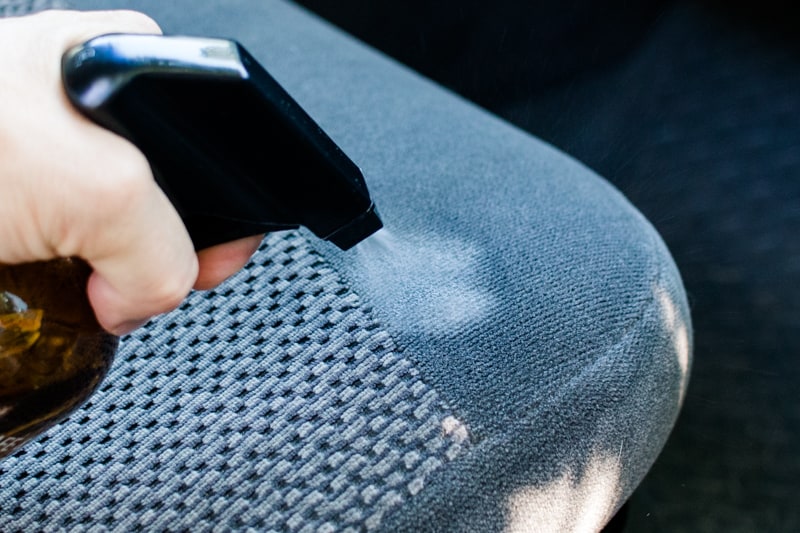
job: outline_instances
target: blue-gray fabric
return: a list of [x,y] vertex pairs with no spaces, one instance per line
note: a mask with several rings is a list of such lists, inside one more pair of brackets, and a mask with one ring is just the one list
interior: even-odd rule
[[[246,529],[286,531],[490,531],[547,525],[546,513],[574,512],[576,519],[560,518],[566,529],[577,527],[583,508],[574,487],[592,487],[598,464],[613,464],[613,483],[597,483],[598,498],[612,506],[595,517],[594,528],[630,495],[657,456],[675,421],[687,382],[691,351],[690,315],[680,277],[659,235],[619,192],[578,162],[371,50],[295,6],[283,1],[194,2],[183,7],[156,1],[72,1],[75,8],[129,7],[150,13],[166,32],[236,38],[255,55],[363,170],[387,231],[345,253],[300,231],[270,235],[247,269],[214,291],[193,294],[185,305],[126,338],[104,388],[78,413],[0,464],[0,530],[106,527],[113,529]],[[570,491],[556,492],[564,479]]]

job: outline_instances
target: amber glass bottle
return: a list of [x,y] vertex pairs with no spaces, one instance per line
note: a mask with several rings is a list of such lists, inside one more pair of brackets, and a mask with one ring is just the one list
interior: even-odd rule
[[0,458],[11,453],[26,441],[53,425],[82,404],[101,382],[111,364],[118,345],[118,338],[106,332],[98,325],[86,295],[86,283],[91,270],[85,262],[74,259],[60,259],[51,261],[18,265],[0,265]]

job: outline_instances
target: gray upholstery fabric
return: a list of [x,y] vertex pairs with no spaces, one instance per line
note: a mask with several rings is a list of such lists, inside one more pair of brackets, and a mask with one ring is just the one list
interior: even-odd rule
[[0,464],[1,530],[106,527],[114,529],[245,529],[292,531],[392,530],[410,531],[597,530],[630,494],[657,456],[677,416],[690,367],[691,323],[681,279],[661,239],[645,219],[611,186],[574,160],[401,67],[286,2],[200,2],[187,9],[156,1],[88,1],[72,2],[78,8],[132,7],[152,14],[166,32],[235,37],[254,54],[362,168],[388,230],[349,252],[341,252],[301,231],[269,236],[249,267],[215,291],[193,294],[187,304],[126,338],[105,386],[82,411]]

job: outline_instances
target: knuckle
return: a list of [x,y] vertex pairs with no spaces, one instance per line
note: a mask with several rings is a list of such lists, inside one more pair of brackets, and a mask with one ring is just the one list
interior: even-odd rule
[[37,219],[47,221],[48,225],[44,232],[51,248],[59,255],[82,255],[88,258],[104,257],[108,252],[124,246],[125,241],[135,234],[137,221],[145,216],[148,202],[155,184],[147,160],[134,147],[122,142],[107,143],[108,135],[103,134],[91,150],[87,152],[83,143],[74,144],[78,147],[73,153],[73,160],[59,167],[46,166],[41,174],[51,176],[52,190],[41,198],[50,198],[49,202],[41,201]]
[[91,187],[90,195],[95,198],[97,207],[108,216],[121,220],[126,219],[123,215],[139,209],[142,203],[146,201],[154,184],[149,165],[143,155],[131,148],[118,152],[114,158],[106,164],[98,165],[98,172],[87,186]]
[[115,16],[120,24],[125,26],[128,31],[134,31],[144,33],[152,33],[159,34],[163,32],[155,20],[149,16],[139,11],[122,9],[109,12]]
[[153,310],[157,313],[167,312],[179,306],[183,300],[188,294],[188,289],[181,284],[173,284],[175,285],[162,286],[151,296],[155,309]]
[[67,9],[55,9],[43,11],[29,17],[32,22],[51,31],[46,32],[48,42],[62,49],[72,46],[99,35],[111,33],[130,33],[159,34],[163,33],[159,25],[154,19],[142,12],[129,9],[116,9],[79,11]]
[[149,297],[154,307],[153,311],[157,313],[167,312],[179,306],[190,292],[194,281],[191,276],[174,274],[160,277],[158,282],[153,288]]

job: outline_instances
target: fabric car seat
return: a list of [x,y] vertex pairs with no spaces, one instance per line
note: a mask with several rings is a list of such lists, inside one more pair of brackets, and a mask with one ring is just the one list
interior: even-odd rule
[[301,230],[270,234],[247,268],[215,290],[193,293],[179,309],[159,317],[126,338],[103,386],[82,409],[0,464],[0,531],[30,530],[489,531],[595,531],[601,529],[641,481],[661,449],[679,412],[691,365],[692,338],[690,314],[679,273],[658,233],[614,187],[577,161],[424,78],[287,1],[200,1],[188,7],[159,1],[78,1],[69,3],[1,2],[8,15],[45,7],[138,9],[151,15],[167,33],[230,37],[241,41],[362,169],[387,229],[382,234],[345,253]]

